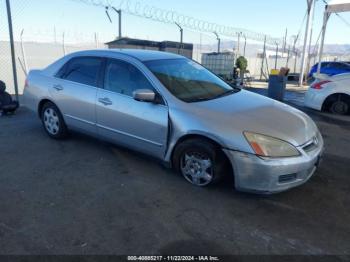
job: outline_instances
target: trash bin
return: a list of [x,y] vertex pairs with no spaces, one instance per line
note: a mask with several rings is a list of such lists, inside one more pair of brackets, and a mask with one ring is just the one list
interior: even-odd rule
[[268,93],[268,97],[279,101],[283,101],[285,93],[287,81],[287,76],[275,75],[270,75],[269,78]]

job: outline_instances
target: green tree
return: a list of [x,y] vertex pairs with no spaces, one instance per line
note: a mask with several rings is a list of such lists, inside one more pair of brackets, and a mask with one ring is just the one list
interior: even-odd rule
[[236,63],[236,67],[240,70],[240,74],[241,84],[243,84],[244,74],[246,71],[248,66],[248,62],[246,58],[243,56],[241,56],[237,58]]

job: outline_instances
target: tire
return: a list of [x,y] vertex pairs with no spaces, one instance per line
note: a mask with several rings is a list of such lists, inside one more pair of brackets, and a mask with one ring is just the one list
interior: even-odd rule
[[330,106],[330,112],[334,114],[345,115],[349,113],[350,109],[350,104],[347,102],[341,99],[337,99],[339,100],[333,102]]
[[177,171],[184,176],[185,179],[192,184],[201,187],[215,184],[221,180],[224,174],[226,161],[224,154],[219,148],[208,141],[204,139],[190,139],[179,144],[175,149],[173,156],[173,164]]
[[46,102],[42,108],[41,113],[41,118],[43,126],[46,132],[51,138],[58,139],[62,139],[67,137],[68,133],[68,131],[62,115],[56,105],[51,102]]

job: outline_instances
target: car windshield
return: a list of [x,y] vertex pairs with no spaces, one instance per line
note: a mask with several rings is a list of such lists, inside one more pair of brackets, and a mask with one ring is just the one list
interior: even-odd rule
[[196,62],[183,58],[185,59],[170,59],[147,61],[145,64],[167,89],[175,96],[185,102],[195,102],[209,100],[232,94],[239,91],[240,89],[232,87],[215,75]]

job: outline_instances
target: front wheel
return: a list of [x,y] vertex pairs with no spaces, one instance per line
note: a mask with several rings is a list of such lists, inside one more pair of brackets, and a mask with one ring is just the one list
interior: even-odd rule
[[211,143],[203,139],[194,139],[183,142],[176,147],[173,159],[173,163],[175,167],[184,177],[187,181],[194,185],[202,187],[218,182],[222,178],[224,171],[225,164],[225,160],[223,154],[220,149]]
[[59,110],[56,105],[51,102],[47,102],[43,107],[41,113],[41,118],[43,126],[48,135],[53,138],[58,139],[64,138],[66,137],[68,132],[62,116]]

